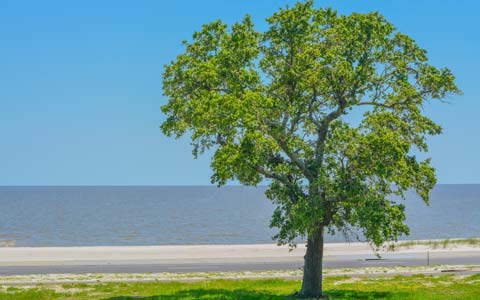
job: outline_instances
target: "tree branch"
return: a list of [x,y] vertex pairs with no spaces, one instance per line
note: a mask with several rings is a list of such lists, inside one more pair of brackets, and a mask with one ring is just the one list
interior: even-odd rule
[[289,184],[289,180],[288,180],[287,176],[273,172],[270,171],[260,166],[256,165],[251,165],[257,172],[263,175],[268,178],[272,179],[277,180],[285,184]]
[[319,167],[322,163],[325,145],[325,142],[329,127],[332,121],[340,117],[344,112],[346,106],[346,102],[342,97],[338,102],[339,104],[336,110],[330,113],[321,121],[321,125],[318,129],[317,134],[318,135],[316,148],[316,152],[315,167]]

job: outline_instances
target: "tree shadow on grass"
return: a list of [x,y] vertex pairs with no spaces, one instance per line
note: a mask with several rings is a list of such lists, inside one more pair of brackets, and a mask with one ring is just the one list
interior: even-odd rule
[[405,298],[410,294],[402,292],[389,292],[367,291],[345,290],[328,290],[326,293],[331,300],[364,300],[397,299],[403,299]]
[[292,299],[288,297],[276,295],[266,292],[253,291],[241,289],[234,290],[216,289],[188,289],[186,290],[182,290],[172,294],[149,296],[144,297],[140,296],[119,296],[103,299],[106,300],[175,300],[179,299],[192,300],[196,299],[215,300],[267,300]]
[[[216,289],[187,289],[172,294],[148,296],[119,296],[102,299],[105,300],[176,300],[180,299],[189,300],[199,299],[212,300],[276,300],[295,299],[285,295],[278,295],[266,292],[253,291],[241,289],[234,290]],[[366,300],[387,299],[391,299],[390,296],[394,296],[404,298],[400,296],[407,296],[407,293],[393,293],[387,292],[365,291],[343,290],[327,290],[328,299],[335,300]]]

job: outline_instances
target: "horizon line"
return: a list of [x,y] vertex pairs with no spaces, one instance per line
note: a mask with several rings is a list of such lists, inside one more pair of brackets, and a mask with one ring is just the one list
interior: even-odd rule
[[[228,184],[220,186],[213,184],[160,184],[155,185],[151,184],[141,185],[133,184],[101,184],[97,185],[87,184],[67,184],[53,185],[49,184],[45,185],[1,185],[0,183],[0,188],[30,187],[215,187],[219,188],[224,187],[267,187],[267,184],[260,184],[256,186],[237,184]],[[434,186],[447,185],[480,185],[480,183],[439,183]]]

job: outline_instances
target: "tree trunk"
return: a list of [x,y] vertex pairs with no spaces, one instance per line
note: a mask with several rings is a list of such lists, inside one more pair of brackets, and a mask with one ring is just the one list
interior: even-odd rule
[[302,298],[313,298],[318,299],[322,298],[322,268],[323,252],[324,240],[323,233],[324,229],[323,226],[320,226],[317,231],[308,237],[307,244],[307,249],[306,254],[304,257],[304,272],[303,277],[302,288],[300,294]]

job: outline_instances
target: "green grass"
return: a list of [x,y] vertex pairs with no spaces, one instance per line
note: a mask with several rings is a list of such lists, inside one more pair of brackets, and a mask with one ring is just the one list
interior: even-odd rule
[[0,240],[0,247],[14,247],[16,243],[16,241],[14,240]]
[[441,240],[419,241],[414,241],[416,240],[411,241],[399,242],[393,246],[396,248],[409,248],[415,246],[426,246],[430,247],[434,249],[445,249],[450,247],[459,246],[463,245],[468,246],[480,247],[480,238],[468,238],[464,239],[449,239]]
[[[182,282],[146,283],[108,283],[20,286],[11,287],[5,286],[0,286],[0,300],[6,300],[124,300],[175,300],[179,299],[190,300],[196,299],[209,300],[267,300],[286,299],[300,288],[300,281],[277,279],[262,280],[214,280],[189,283]],[[399,276],[388,278],[364,278],[338,277],[325,279],[325,289],[330,299],[347,300],[361,299],[368,300],[390,299],[401,300],[454,300],[458,299],[467,300],[480,300],[480,274],[469,276],[456,276],[452,275],[432,276],[419,275],[411,276]]]

